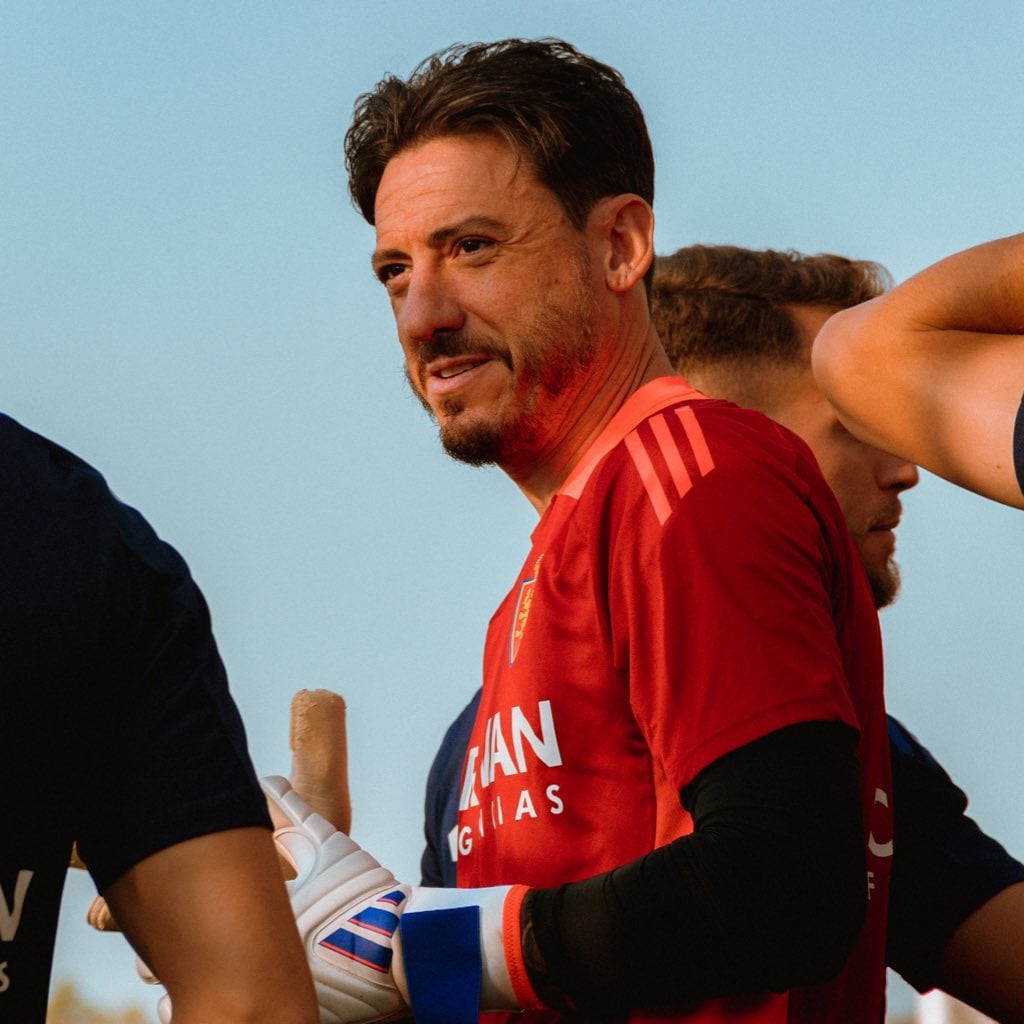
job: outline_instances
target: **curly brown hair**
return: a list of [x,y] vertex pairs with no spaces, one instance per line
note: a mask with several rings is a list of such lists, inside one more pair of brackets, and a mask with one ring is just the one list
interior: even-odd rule
[[517,155],[530,161],[541,182],[557,195],[574,227],[581,229],[591,209],[603,197],[634,192],[652,204],[654,191],[653,152],[642,111],[619,72],[557,39],[508,39],[497,42],[453,45],[423,60],[405,80],[390,74],[357,100],[352,123],[345,136],[345,156],[352,199],[366,220],[373,225],[375,196],[386,164],[402,150],[439,137],[480,133],[493,134],[507,141]]
[[804,356],[800,334],[786,307],[797,305],[815,305],[842,309],[876,297],[893,285],[890,273],[878,263],[830,254],[805,255],[793,250],[752,250],[730,245],[693,245],[655,259],[652,305],[654,323],[674,368],[685,374],[689,366],[759,357],[781,362],[792,362]]

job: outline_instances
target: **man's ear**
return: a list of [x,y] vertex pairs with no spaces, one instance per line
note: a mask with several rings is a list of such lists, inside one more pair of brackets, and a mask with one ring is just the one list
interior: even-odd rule
[[611,291],[625,293],[643,280],[654,258],[653,234],[654,228],[654,216],[650,205],[638,195],[627,193],[605,198],[596,204],[588,220],[591,227],[598,232],[600,241],[604,243],[606,284]]

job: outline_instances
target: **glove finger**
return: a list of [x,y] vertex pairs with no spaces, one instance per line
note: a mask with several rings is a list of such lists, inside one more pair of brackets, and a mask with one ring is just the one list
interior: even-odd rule
[[142,958],[136,955],[135,962],[136,971],[139,977],[144,983],[154,985],[160,984],[159,980]]
[[261,778],[260,783],[276,824],[283,822],[296,827],[311,813],[311,809],[293,789],[289,780],[281,776],[274,775]]
[[278,827],[290,828],[307,833],[318,846],[326,842],[329,837],[337,831],[329,821],[313,810],[293,788],[288,780],[280,776],[267,776],[259,781],[270,806],[272,818],[279,822],[282,818],[287,824]]
[[87,913],[87,922],[95,929],[99,931],[116,932],[121,931],[103,896],[98,896],[93,899]]
[[157,1005],[158,1016],[161,1024],[172,1024],[172,1010],[169,996],[165,994],[159,1001]]
[[288,883],[291,891],[302,884],[322,867],[320,861],[324,857],[333,862],[351,854],[363,854],[358,845],[319,814],[313,811],[292,787],[288,780],[280,776],[269,776],[260,780],[274,819],[291,823],[275,830],[274,839],[280,857],[294,868],[297,877]]

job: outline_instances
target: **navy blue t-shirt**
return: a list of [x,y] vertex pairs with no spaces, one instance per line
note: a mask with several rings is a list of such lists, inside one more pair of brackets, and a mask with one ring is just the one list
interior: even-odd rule
[[[1010,885],[1024,880],[1024,866],[966,816],[967,798],[933,756],[897,719],[887,716],[893,774],[894,850],[887,933],[887,964],[922,992],[934,986],[939,957],[957,928],[979,907]],[[451,839],[457,821],[462,769],[481,695],[479,689],[445,734],[428,776],[425,806],[425,848],[421,860],[421,885],[437,887],[456,887],[456,866]]]
[[934,757],[898,720],[888,717],[894,789],[894,850],[887,935],[887,963],[921,992],[933,987],[940,955],[958,927],[983,904],[1010,885],[1024,881],[1024,866],[965,814],[969,800]]
[[457,888],[457,868],[451,839],[458,820],[458,803],[464,762],[482,693],[479,688],[470,701],[447,730],[429,771],[426,788],[424,829],[426,844],[421,860],[421,885],[431,887]]
[[0,1021],[44,1022],[57,911],[73,840],[101,891],[141,859],[175,843],[228,828],[269,825],[266,807],[247,753],[244,733],[212,635],[207,607],[179,554],[158,538],[139,513],[116,500],[99,473],[65,450],[0,415],[0,935]]

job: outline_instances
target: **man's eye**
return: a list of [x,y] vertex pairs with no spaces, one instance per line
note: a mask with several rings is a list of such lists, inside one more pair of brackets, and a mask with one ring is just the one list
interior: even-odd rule
[[459,241],[457,247],[460,252],[466,254],[474,254],[479,252],[488,247],[492,244],[490,240],[481,238],[466,238]]
[[377,268],[376,275],[379,281],[385,285],[401,274],[406,268],[400,264],[386,264]]

